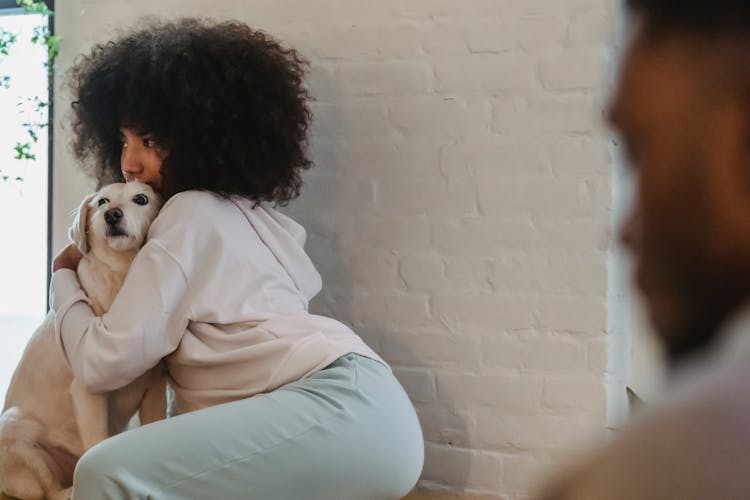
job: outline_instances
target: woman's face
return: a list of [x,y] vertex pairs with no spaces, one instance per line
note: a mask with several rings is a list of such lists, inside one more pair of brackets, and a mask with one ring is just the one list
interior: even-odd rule
[[133,129],[122,127],[119,132],[122,145],[121,156],[121,169],[126,182],[135,180],[150,185],[156,192],[161,192],[162,184],[161,166],[168,153],[155,140],[150,134],[139,134]]

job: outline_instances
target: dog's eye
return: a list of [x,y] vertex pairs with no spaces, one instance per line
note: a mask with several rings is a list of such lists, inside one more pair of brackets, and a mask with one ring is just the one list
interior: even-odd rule
[[137,194],[133,199],[133,203],[134,202],[139,205],[144,205],[148,204],[148,199],[145,195],[141,194]]
[[100,198],[98,201],[98,206],[100,207],[109,202],[110,201],[106,198]]

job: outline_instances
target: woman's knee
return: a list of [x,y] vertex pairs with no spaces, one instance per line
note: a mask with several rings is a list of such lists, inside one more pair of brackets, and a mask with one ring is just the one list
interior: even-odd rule
[[103,441],[86,452],[79,460],[75,468],[73,484],[73,499],[99,498],[106,499],[125,498],[112,494],[111,486],[116,483],[117,471],[123,467],[122,456],[115,452],[107,441]]

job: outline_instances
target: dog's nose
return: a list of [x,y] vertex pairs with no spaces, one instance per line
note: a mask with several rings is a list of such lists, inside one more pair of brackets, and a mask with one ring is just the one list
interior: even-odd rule
[[107,224],[113,225],[117,223],[122,219],[123,213],[120,208],[113,208],[106,211],[104,215],[105,220]]

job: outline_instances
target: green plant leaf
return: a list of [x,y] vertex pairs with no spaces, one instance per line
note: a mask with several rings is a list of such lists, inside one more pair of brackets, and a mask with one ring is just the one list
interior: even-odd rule
[[23,7],[26,13],[36,13],[48,16],[52,14],[52,11],[48,8],[44,2],[42,2],[31,0],[16,0],[16,4],[20,7]]
[[0,30],[0,55],[7,56],[9,52],[10,47],[17,41],[17,36],[11,32],[1,29]]
[[14,159],[21,160],[36,160],[36,156],[31,152],[31,143],[17,143],[14,148],[15,154]]

